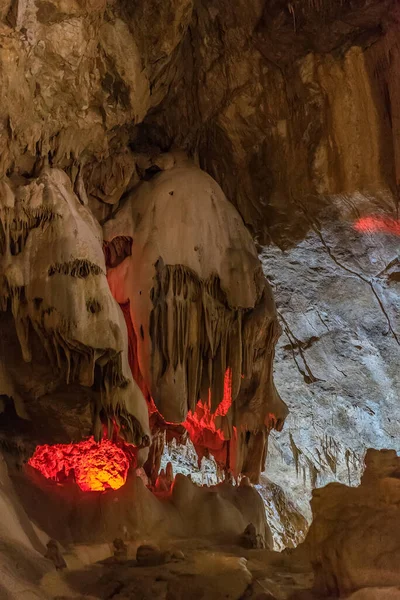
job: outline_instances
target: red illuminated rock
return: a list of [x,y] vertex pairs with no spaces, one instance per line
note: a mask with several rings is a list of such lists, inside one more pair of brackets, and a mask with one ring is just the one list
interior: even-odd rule
[[[66,441],[83,438],[93,434],[97,440],[101,438],[103,424],[107,425],[110,438],[112,430],[139,447],[146,447],[150,435],[146,402],[132,376],[128,361],[128,338],[123,314],[111,294],[106,278],[101,229],[88,207],[82,204],[68,176],[60,169],[46,168],[26,185],[3,182],[0,192],[0,328],[2,333],[0,341],[0,393],[13,398],[17,415],[45,424],[48,435],[47,441]],[[79,394],[73,393],[72,386],[81,386]]]
[[107,489],[116,490],[124,485],[133,454],[131,450],[128,452],[108,439],[104,439],[100,442],[96,442],[92,438],[76,443],[38,446],[28,464],[42,473],[46,478],[61,482],[72,477],[83,491],[103,491]]

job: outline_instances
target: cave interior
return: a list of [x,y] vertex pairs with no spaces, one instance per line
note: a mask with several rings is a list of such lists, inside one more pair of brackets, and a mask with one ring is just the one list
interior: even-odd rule
[[400,2],[396,0],[0,0],[0,600],[318,600],[323,599],[400,600]]

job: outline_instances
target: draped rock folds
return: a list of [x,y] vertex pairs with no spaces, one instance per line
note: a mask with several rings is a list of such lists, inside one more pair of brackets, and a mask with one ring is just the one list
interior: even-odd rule
[[131,371],[140,371],[142,388],[167,423],[183,424],[193,441],[200,457],[209,452],[235,475],[245,471],[255,482],[264,463],[268,430],[282,426],[288,410],[275,390],[272,375],[274,347],[280,331],[271,290],[263,275],[254,244],[240,216],[213,179],[179,154],[173,154],[167,170],[142,183],[128,198],[123,207],[105,226],[105,240],[109,248],[113,239],[132,238],[131,254],[115,266],[109,265],[108,278],[113,295],[126,309],[127,303],[134,332],[130,338],[135,347],[131,360]]
[[[15,398],[18,389],[25,403],[24,410],[32,418],[42,396],[61,388],[70,391],[73,384],[93,389],[92,401],[93,429],[97,440],[102,436],[102,423],[108,424],[109,436],[114,428],[128,440],[141,447],[150,436],[146,403],[130,372],[128,361],[126,328],[122,312],[110,293],[106,278],[101,229],[88,208],[82,205],[74,193],[68,176],[61,170],[46,168],[38,178],[18,184],[9,180],[2,183],[3,189],[0,199],[0,310],[12,314],[23,358],[31,367],[13,364],[13,353],[3,340],[0,346],[1,361],[6,365],[9,377],[8,389],[0,391]],[[63,414],[61,409],[57,418],[62,421],[72,416]],[[35,368],[42,358],[42,371],[38,374]],[[44,358],[39,356],[38,347],[45,350]],[[80,397],[74,399],[74,407],[78,404]],[[53,395],[53,405],[58,399]]]

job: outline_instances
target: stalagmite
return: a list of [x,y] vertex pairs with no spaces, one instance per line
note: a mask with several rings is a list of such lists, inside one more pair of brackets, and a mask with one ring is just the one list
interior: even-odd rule
[[217,183],[183,156],[173,153],[174,166],[141,184],[104,228],[107,251],[110,257],[121,255],[121,240],[132,240],[125,259],[108,262],[108,279],[113,295],[120,304],[129,307],[129,313],[124,309],[131,335],[131,371],[139,374],[142,390],[167,423],[182,424],[192,439],[200,457],[210,452],[229,470],[236,475],[244,471],[256,482],[264,464],[268,433],[271,428],[281,429],[288,410],[277,393],[272,378],[274,347],[280,332],[271,290],[263,275],[254,244],[237,211],[227,200]]

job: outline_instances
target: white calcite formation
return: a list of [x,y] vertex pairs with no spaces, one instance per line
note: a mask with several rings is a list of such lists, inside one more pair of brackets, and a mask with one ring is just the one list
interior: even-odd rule
[[[26,185],[17,186],[3,180],[0,201],[0,309],[13,318],[24,363],[36,363],[38,358],[32,351],[32,345],[38,342],[45,351],[46,362],[55,379],[61,374],[66,385],[78,384],[96,390],[93,409],[93,430],[98,439],[102,434],[102,421],[109,426],[110,435],[114,427],[137,446],[145,445],[150,435],[146,403],[130,372],[128,361],[126,325],[121,311],[111,294],[106,280],[101,228],[87,207],[83,205],[74,193],[68,176],[61,170],[45,169],[39,177]],[[10,358],[11,352],[4,339],[1,348],[1,362],[8,377],[0,380],[0,393],[17,398],[16,409],[21,416],[29,415],[34,395],[36,402],[41,394],[30,389],[28,381],[21,392],[20,386],[25,376],[15,370]],[[30,381],[31,388],[35,386],[35,381]],[[28,404],[21,399],[25,394]]]
[[106,224],[104,230],[110,255],[119,256],[121,240],[133,240],[127,256],[107,270],[111,292],[120,304],[129,303],[130,317],[134,332],[135,356],[145,389],[166,422],[185,425],[200,456],[209,451],[234,474],[245,473],[256,481],[264,465],[268,432],[273,428],[281,429],[288,410],[276,391],[272,376],[274,349],[280,330],[271,289],[264,277],[253,241],[240,216],[215,181],[177,152],[165,161],[167,169],[139,186],[126,200],[125,204]]

